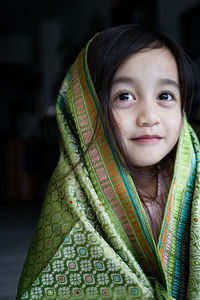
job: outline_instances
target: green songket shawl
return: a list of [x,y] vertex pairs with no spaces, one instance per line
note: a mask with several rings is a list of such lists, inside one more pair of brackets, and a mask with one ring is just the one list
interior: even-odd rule
[[195,134],[185,118],[178,145],[173,175],[158,243],[156,245],[142,205],[131,177],[120,165],[116,156],[107,139],[103,122],[100,117],[97,125],[97,113],[99,106],[99,101],[94,89],[87,66],[87,46],[79,55],[67,74],[61,87],[56,106],[58,123],[61,136],[60,151],[60,159],[51,179],[41,214],[23,270],[19,285],[17,299],[192,299],[200,299],[200,164],[199,143]]

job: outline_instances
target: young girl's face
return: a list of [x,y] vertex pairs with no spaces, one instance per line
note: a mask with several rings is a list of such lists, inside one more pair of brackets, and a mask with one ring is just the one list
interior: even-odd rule
[[178,72],[176,62],[170,51],[166,48],[160,49],[152,49],[137,53],[131,56],[120,65],[115,74],[112,82],[111,93],[112,104],[114,117],[118,124],[121,132],[123,142],[130,160],[133,166],[144,167],[151,166],[161,161],[174,147],[178,139],[182,122],[182,116]]

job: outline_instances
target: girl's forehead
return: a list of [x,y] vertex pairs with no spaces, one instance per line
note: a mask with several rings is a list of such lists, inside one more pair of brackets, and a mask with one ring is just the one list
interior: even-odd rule
[[141,51],[133,54],[123,61],[115,73],[113,78],[113,82],[119,81],[120,79],[130,77],[141,79],[147,79],[152,80],[156,79],[167,78],[173,80],[178,83],[178,70],[176,61],[173,55],[168,49],[163,47],[164,48],[152,49],[144,49]]
[[175,64],[176,67],[176,61],[172,53],[168,48],[164,47],[161,48],[153,49],[145,48],[129,56],[120,64],[119,68],[126,65],[126,64],[130,64],[137,65],[137,64],[141,65],[148,62],[148,63],[152,63],[152,65],[153,67],[154,63],[164,62],[167,64]]

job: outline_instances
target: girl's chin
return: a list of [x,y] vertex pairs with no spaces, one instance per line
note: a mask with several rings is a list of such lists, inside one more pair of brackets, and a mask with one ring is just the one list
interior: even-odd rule
[[145,160],[136,162],[134,160],[133,164],[133,167],[140,169],[149,170],[154,169],[157,164],[163,160],[161,159],[159,160],[143,161]]

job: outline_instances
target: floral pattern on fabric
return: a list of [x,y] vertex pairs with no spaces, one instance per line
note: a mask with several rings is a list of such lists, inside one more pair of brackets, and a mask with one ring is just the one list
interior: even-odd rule
[[[121,259],[109,246],[104,240],[102,243],[102,237],[94,230],[92,226],[83,219],[84,222],[78,222],[66,238],[64,243],[59,248],[49,264],[45,268],[29,290],[22,292],[23,296],[20,299],[121,299],[122,295],[124,299],[132,299],[134,294],[134,299],[154,299],[151,289],[139,287],[141,285],[133,272],[127,267],[120,269]],[[76,242],[82,236],[86,237],[81,240],[81,244]],[[115,260],[113,263],[113,257]]]

